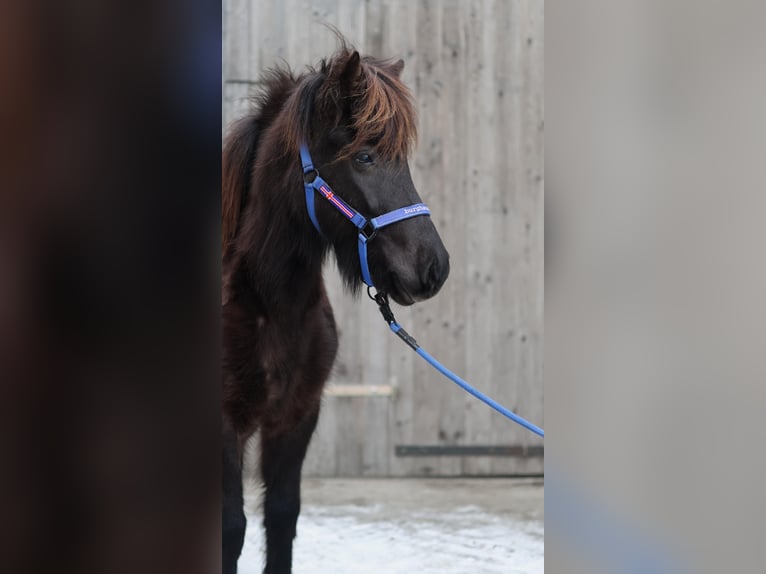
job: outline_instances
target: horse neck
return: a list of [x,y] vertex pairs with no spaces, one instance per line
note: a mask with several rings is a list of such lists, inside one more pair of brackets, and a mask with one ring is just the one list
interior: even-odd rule
[[322,267],[327,251],[326,243],[317,235],[306,214],[299,165],[281,165],[287,162],[275,162],[256,166],[253,179],[253,199],[248,204],[245,214],[245,224],[238,242],[250,288],[254,291],[275,317],[288,318],[300,315],[315,302],[319,295],[322,283]]

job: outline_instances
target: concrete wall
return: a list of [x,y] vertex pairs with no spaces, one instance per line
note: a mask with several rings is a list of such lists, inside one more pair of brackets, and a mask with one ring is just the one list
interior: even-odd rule
[[[334,24],[364,54],[405,59],[404,81],[412,88],[418,105],[420,142],[411,163],[414,181],[429,208],[451,256],[452,273],[438,297],[408,309],[394,308],[400,322],[435,356],[494,398],[537,424],[543,425],[543,3],[532,0],[436,0],[432,1],[296,0],[272,1],[224,0],[224,126],[243,114],[261,71],[283,59],[295,70],[334,52],[335,38],[320,22]],[[396,446],[501,446],[540,447],[543,442],[473,399],[426,365],[389,332],[373,304],[365,298],[351,304],[331,264],[325,273],[341,331],[341,348],[318,428],[305,464],[306,475],[341,476],[482,475],[540,473],[543,466],[540,456],[396,456]]]

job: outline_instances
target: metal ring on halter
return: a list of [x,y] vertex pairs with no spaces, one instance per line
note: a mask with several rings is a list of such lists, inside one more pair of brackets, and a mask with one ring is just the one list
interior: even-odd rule
[[[378,228],[374,227],[369,219],[360,229],[359,227],[359,232],[364,235],[367,240],[368,241],[375,237],[378,231]],[[366,230],[369,226],[372,230],[369,234]]]
[[[308,184],[312,184],[319,176],[319,172],[317,168],[312,168],[311,170],[304,172],[303,176],[304,178],[304,182]],[[312,174],[314,176],[310,178],[309,178]]]

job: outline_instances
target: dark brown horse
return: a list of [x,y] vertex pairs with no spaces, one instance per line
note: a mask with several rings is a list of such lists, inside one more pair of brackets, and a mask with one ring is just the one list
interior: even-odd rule
[[[399,78],[404,63],[363,58],[343,43],[337,54],[297,77],[284,70],[269,71],[254,111],[237,124],[227,138],[223,154],[223,411],[224,433],[223,482],[223,573],[234,573],[245,534],[241,469],[243,444],[255,431],[260,431],[262,477],[265,489],[263,508],[267,543],[266,574],[291,572],[292,548],[300,506],[300,476],[302,463],[319,415],[321,394],[335,357],[338,344],[335,322],[320,271],[329,251],[334,252],[346,286],[354,293],[361,287],[361,267],[357,251],[358,230],[326,201],[317,200],[316,214],[322,235],[313,226],[307,210],[299,148],[305,142],[322,177],[352,207],[370,218],[420,201],[410,175],[407,158],[416,136],[416,118],[411,96]],[[414,217],[383,228],[369,244],[369,269],[377,289],[405,306],[436,294],[449,273],[448,255],[429,217]]]

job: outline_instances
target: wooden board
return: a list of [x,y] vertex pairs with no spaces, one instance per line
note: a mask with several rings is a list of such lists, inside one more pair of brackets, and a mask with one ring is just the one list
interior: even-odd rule
[[[402,78],[413,90],[419,114],[420,143],[411,161],[414,182],[428,206],[451,256],[451,277],[437,298],[406,309],[394,308],[398,318],[426,349],[479,388],[537,424],[543,425],[543,117],[543,2],[515,0],[288,0],[282,1],[224,0],[224,125],[241,116],[263,70],[281,62],[298,71],[333,52],[336,38],[321,22],[337,26],[362,53],[382,57],[402,57],[406,63]],[[306,475],[331,476],[501,475],[542,473],[543,457],[497,456],[395,456],[396,445],[429,445],[460,453],[462,447],[497,445],[510,452],[542,446],[542,441],[491,411],[431,369],[388,332],[375,307],[364,296],[351,305],[332,264],[324,271],[341,334],[341,347],[321,416],[304,468]]]

